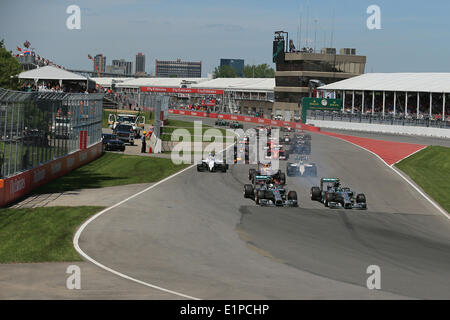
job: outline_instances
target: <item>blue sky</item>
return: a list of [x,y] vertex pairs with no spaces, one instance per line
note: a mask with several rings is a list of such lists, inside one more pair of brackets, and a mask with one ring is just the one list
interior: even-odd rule
[[[2,0],[0,4],[0,38],[5,40],[7,48],[13,50],[28,39],[39,54],[69,68],[92,69],[92,64],[86,56],[101,53],[106,55],[108,64],[114,59],[124,58],[133,61],[137,51],[146,54],[147,72],[154,73],[154,59],[177,59],[203,61],[203,76],[212,71],[219,63],[220,58],[244,58],[246,64],[272,63],[271,56],[273,32],[277,30],[288,31],[297,46],[300,15],[302,20],[301,45],[305,46],[307,18],[309,6],[309,45],[314,46],[314,20],[317,19],[316,49],[330,45],[333,9],[335,13],[334,48],[352,47],[357,48],[357,53],[367,56],[366,72],[450,72],[450,23],[448,17],[450,10],[450,0],[413,1],[401,0],[382,1],[378,0],[283,0],[275,1],[255,0],[229,1],[177,0],[39,0],[33,1],[13,0]],[[66,7],[76,3],[81,9],[81,30],[67,30],[66,25]],[[367,15],[366,8],[374,3],[381,8],[382,30],[368,30],[366,26]]]

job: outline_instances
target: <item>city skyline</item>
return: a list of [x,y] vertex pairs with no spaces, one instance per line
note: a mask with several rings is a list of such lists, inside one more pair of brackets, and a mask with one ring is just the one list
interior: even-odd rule
[[369,15],[365,12],[373,1],[325,0],[319,3],[310,1],[284,1],[282,8],[273,2],[249,0],[244,3],[233,0],[226,4],[219,2],[190,1],[188,5],[182,1],[100,0],[95,2],[82,0],[75,3],[81,8],[81,30],[70,30],[66,28],[66,8],[72,3],[57,1],[32,2],[18,1],[4,3],[0,15],[0,38],[5,40],[6,47],[14,52],[25,40],[29,40],[37,53],[67,68],[90,70],[92,65],[86,55],[102,53],[107,57],[120,57],[132,62],[135,54],[142,51],[148,61],[145,72],[154,74],[154,60],[166,60],[203,61],[202,77],[212,72],[220,63],[220,57],[240,57],[248,64],[266,63],[273,67],[271,59],[273,32],[279,30],[288,31],[297,48],[315,45],[317,50],[330,45],[333,33],[333,47],[338,49],[347,47],[356,48],[358,54],[367,56],[367,72],[450,72],[450,66],[447,59],[450,50],[450,45],[443,41],[449,34],[445,14],[450,4],[442,0],[426,3],[402,0],[392,3],[385,0],[376,3],[381,9],[381,30],[369,30],[365,24]]

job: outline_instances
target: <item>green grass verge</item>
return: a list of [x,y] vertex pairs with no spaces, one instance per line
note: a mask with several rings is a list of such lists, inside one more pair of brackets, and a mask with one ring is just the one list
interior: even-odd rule
[[[171,141],[172,135],[173,132],[178,129],[186,129],[191,136],[191,141],[194,141],[194,122],[184,121],[172,119],[168,119],[168,124],[163,127],[161,131],[161,141]],[[213,128],[208,125],[202,124],[202,135],[209,129]],[[227,134],[226,130],[222,128],[214,128],[220,131],[222,135],[224,140]],[[208,141],[207,139],[201,139],[204,141]]]
[[395,165],[408,175],[413,180],[429,195],[443,207],[448,212],[450,212],[450,148],[435,146],[430,146]]
[[188,166],[186,165],[176,165],[172,163],[171,159],[146,157],[120,154],[114,153],[105,153],[104,155],[88,164],[77,169],[68,174],[49,183],[35,190],[34,193],[42,194],[43,193],[54,193],[89,188],[98,188],[121,185],[140,183],[149,183],[158,181]]
[[15,209],[10,208],[4,209],[0,209],[0,263],[37,262],[78,261],[82,260],[72,245],[72,240],[77,227],[84,221],[94,214],[100,211],[103,207],[84,206],[82,207],[50,207]]

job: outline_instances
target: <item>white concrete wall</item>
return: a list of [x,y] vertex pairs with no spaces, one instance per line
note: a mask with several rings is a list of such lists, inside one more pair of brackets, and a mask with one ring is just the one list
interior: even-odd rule
[[355,131],[375,132],[384,133],[406,135],[411,135],[424,136],[444,138],[450,138],[450,129],[433,128],[425,127],[403,126],[391,125],[375,124],[361,123],[349,122],[337,121],[317,120],[307,120],[307,124],[313,125],[318,127],[325,128],[348,130]]

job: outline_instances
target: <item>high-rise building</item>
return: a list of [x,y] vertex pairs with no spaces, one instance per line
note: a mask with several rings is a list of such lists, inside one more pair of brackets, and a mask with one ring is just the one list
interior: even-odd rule
[[[94,58],[94,60],[99,72],[105,72],[106,66],[106,57],[101,54],[97,54]],[[93,71],[97,72],[97,71],[94,64],[93,69]]]
[[236,72],[239,77],[243,77],[244,60],[242,59],[220,59],[220,66],[228,66],[233,67],[236,71]]
[[112,60],[112,66],[120,67],[124,67],[125,73],[127,75],[131,75],[133,72],[133,63],[128,61],[123,60],[125,59],[121,59],[119,60]]
[[140,51],[135,57],[135,74],[141,75],[139,74],[145,74],[145,55],[143,55]]
[[195,62],[181,61],[181,59],[177,59],[176,61],[164,61],[156,60],[155,65],[155,77],[169,77],[192,78],[201,78],[201,72],[202,62]]

